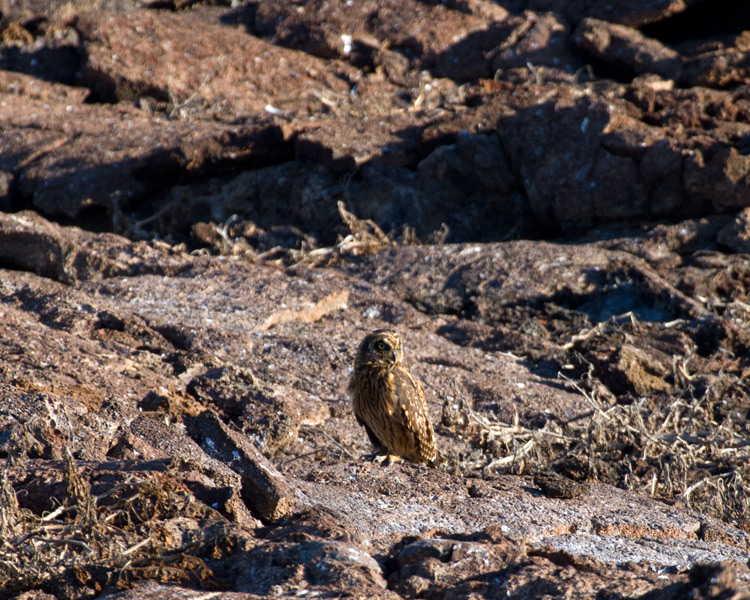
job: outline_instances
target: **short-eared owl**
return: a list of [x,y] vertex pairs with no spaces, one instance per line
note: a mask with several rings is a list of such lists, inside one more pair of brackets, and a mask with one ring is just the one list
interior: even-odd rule
[[353,374],[347,388],[353,402],[354,412],[358,422],[363,425],[376,451],[375,456],[378,461],[394,462],[403,458],[416,463],[425,463],[433,466],[445,460],[436,448],[433,428],[430,421],[422,384],[412,376],[403,363],[402,341],[398,333],[392,330],[382,329],[368,334],[360,344],[355,360]]

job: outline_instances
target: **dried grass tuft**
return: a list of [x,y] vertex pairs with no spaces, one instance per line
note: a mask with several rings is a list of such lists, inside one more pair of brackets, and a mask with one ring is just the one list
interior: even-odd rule
[[555,471],[577,480],[604,481],[622,488],[681,503],[701,512],[745,528],[750,510],[750,441],[741,418],[715,418],[722,413],[726,395],[744,383],[722,388],[719,378],[698,397],[665,395],[658,397],[642,397],[629,404],[618,403],[613,395],[591,370],[580,382],[560,376],[569,387],[583,396],[592,409],[583,418],[567,424],[550,420],[540,429],[533,430],[519,425],[517,417],[513,424],[506,424],[476,413],[460,393],[444,403],[442,424],[457,434],[469,439],[481,451],[452,465],[453,469],[466,475],[477,474],[488,476],[496,472],[519,473],[541,473]]
[[62,595],[77,598],[83,589],[98,592],[109,586],[126,588],[136,581],[146,578],[167,582],[191,582],[210,587],[216,584],[213,575],[201,559],[193,555],[194,547],[167,549],[161,538],[163,520],[188,511],[192,498],[176,487],[152,479],[138,480],[133,477],[115,485],[101,494],[93,495],[87,474],[65,447],[64,452],[64,474],[68,495],[66,501],[48,514],[40,515],[19,507],[16,493],[5,471],[0,480],[0,597],[12,597],[21,592],[34,589],[55,590],[61,585],[68,586]]

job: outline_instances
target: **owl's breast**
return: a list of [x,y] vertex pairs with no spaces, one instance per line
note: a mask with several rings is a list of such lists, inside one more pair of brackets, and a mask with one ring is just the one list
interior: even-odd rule
[[383,368],[370,368],[356,371],[350,380],[348,391],[354,404],[355,411],[359,416],[365,411],[377,410],[381,414],[393,415],[396,406],[394,377],[391,369]]

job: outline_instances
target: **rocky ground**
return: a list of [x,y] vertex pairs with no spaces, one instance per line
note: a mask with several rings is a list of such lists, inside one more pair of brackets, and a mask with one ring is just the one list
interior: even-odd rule
[[[194,2],[190,0],[0,0],[0,458],[0,595],[1,599],[331,597],[394,598],[750,598],[750,331],[750,87],[750,13],[740,0],[632,2],[528,0]],[[369,330],[388,326],[402,332],[409,367],[423,381],[444,464],[438,469],[402,463],[385,467],[363,459],[371,449],[344,393],[357,344]]]

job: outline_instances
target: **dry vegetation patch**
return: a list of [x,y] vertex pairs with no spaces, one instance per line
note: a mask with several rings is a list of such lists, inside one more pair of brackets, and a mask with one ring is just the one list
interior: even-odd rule
[[68,494],[52,512],[38,512],[21,507],[6,470],[0,482],[0,597],[13,597],[21,591],[40,589],[69,598],[85,597],[113,586],[122,590],[143,579],[192,584],[211,588],[222,587],[204,561],[216,539],[199,539],[186,542],[175,537],[176,528],[168,522],[172,519],[201,516],[202,508],[185,486],[167,474],[146,477],[132,474],[95,496],[92,490],[91,478],[66,449],[63,475]]
[[558,374],[567,387],[578,392],[590,408],[581,418],[565,422],[549,415],[542,427],[521,426],[517,416],[513,423],[504,423],[474,410],[467,395],[459,388],[443,405],[442,424],[454,433],[469,439],[478,451],[466,457],[454,457],[450,468],[465,475],[487,477],[497,473],[558,473],[576,481],[600,481],[647,495],[682,504],[750,531],[750,431],[748,424],[748,384],[739,374],[720,368],[718,355],[701,361],[703,367],[690,374],[686,360],[674,359],[671,373],[660,381],[670,382],[663,392],[643,395],[613,393],[605,381],[613,375],[600,365],[596,370],[585,352],[575,352],[575,358],[583,373],[577,380]]

